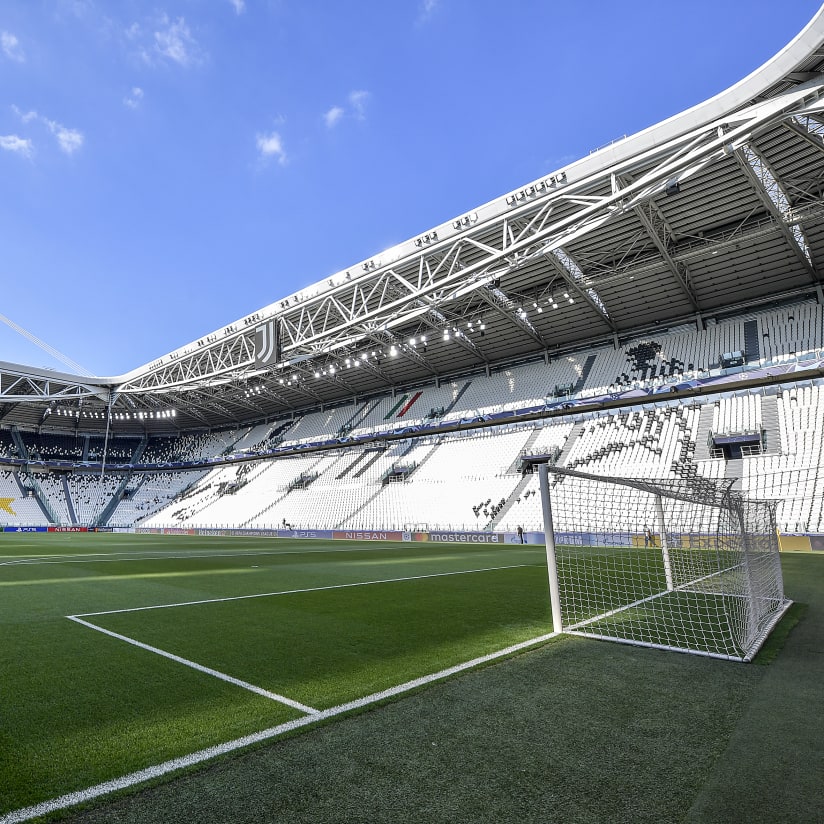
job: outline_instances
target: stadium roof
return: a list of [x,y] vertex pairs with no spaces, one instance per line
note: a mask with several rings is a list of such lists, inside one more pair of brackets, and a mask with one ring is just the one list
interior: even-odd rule
[[104,429],[109,407],[118,433],[231,426],[509,363],[622,340],[651,328],[664,328],[794,298],[823,299],[821,269],[824,264],[824,8],[786,48],[739,83],[698,106],[604,148],[302,290],[125,375],[105,378],[85,377],[0,362],[0,426]]

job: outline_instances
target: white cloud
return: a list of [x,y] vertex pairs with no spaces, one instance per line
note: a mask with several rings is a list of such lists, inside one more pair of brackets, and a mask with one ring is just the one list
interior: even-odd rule
[[25,125],[33,120],[39,119],[37,112],[33,111],[24,112],[15,105],[12,105],[12,109],[14,112]]
[[16,62],[25,62],[25,56],[18,39],[14,34],[3,30],[0,34],[0,47],[7,58]]
[[349,93],[347,97],[348,109],[340,105],[334,105],[324,113],[323,118],[326,127],[330,129],[334,128],[345,116],[350,115],[359,120],[364,120],[366,116],[366,106],[371,95],[368,91],[362,90],[356,90]]
[[235,11],[237,15],[243,14],[245,10],[245,0],[229,0]]
[[61,151],[70,155],[81,148],[84,142],[84,135],[78,130],[69,128],[34,111],[24,112],[15,105],[11,108],[24,124],[28,124],[34,121],[44,124],[54,136]]
[[16,135],[0,135],[0,149],[20,154],[26,157],[31,157],[33,150],[33,145],[31,140],[22,138]]
[[199,47],[183,17],[179,17],[176,21],[171,21],[165,13],[160,20],[160,29],[153,32],[154,42],[154,51],[162,57],[186,67],[199,61]]
[[333,106],[323,116],[327,128],[333,128],[341,119],[344,115],[344,109],[339,106]]
[[351,91],[349,95],[349,102],[353,109],[356,117],[361,120],[365,118],[365,108],[371,93],[367,91],[361,90]]
[[155,67],[173,63],[185,68],[201,65],[207,56],[184,17],[170,18],[165,12],[133,22],[126,26],[120,28],[119,34],[127,50],[141,60],[144,64]]
[[143,62],[151,66],[170,61],[186,68],[202,62],[203,52],[183,16],[173,20],[167,14],[163,14],[146,24],[135,22],[123,30],[126,40],[133,44],[137,54]]
[[81,148],[84,142],[84,137],[82,133],[77,130],[68,128],[54,121],[44,120],[44,121],[56,139],[61,150],[66,154],[70,155]]
[[144,91],[139,87],[133,87],[128,96],[124,98],[123,102],[128,108],[137,109],[140,105],[144,97]]
[[286,154],[281,137],[277,132],[273,132],[267,135],[257,135],[257,148],[261,156],[267,159],[272,157],[276,158],[279,164],[284,165],[286,162]]

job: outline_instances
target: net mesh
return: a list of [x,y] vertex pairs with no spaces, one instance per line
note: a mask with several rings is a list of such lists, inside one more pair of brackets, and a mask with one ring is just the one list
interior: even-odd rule
[[730,483],[659,481],[606,478],[548,467],[548,483],[563,631],[595,637],[749,661],[788,604],[784,597],[775,524],[775,508],[771,502],[746,500],[730,490]]

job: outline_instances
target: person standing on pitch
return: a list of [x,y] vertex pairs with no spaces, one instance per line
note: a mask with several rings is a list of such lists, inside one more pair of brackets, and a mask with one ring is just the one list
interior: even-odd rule
[[523,544],[525,543],[523,529],[521,525],[517,525],[517,532],[520,543]]

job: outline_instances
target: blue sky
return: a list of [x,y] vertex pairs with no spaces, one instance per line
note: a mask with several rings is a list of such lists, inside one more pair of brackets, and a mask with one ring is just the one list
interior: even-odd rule
[[[819,8],[819,0],[720,0],[563,3],[547,0],[192,0],[2,0],[0,15],[0,313],[95,375],[121,374],[589,153],[593,149],[679,112],[730,86],[771,57],[800,31]],[[63,363],[0,323],[0,360],[65,369]]]

